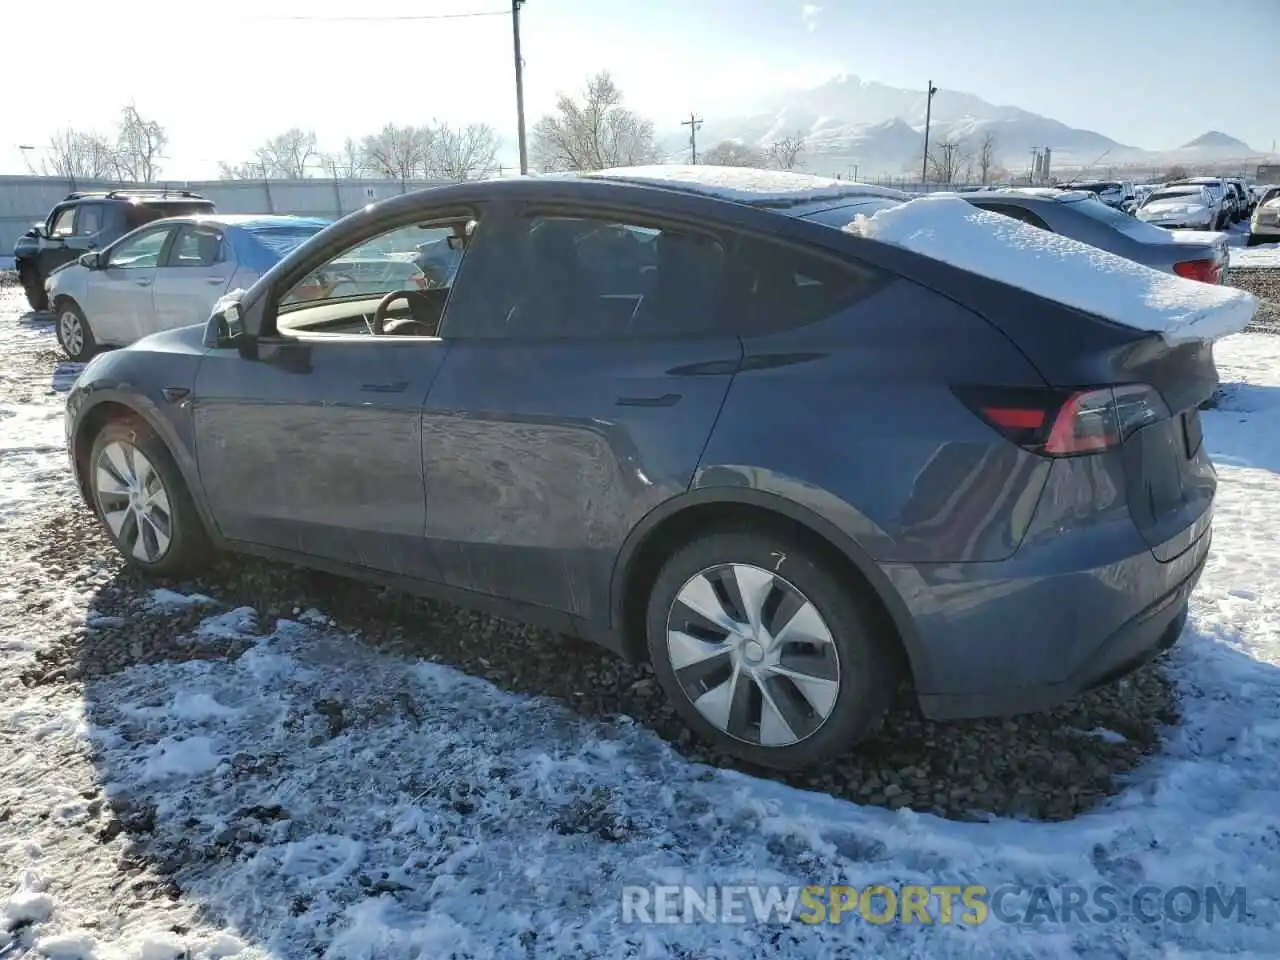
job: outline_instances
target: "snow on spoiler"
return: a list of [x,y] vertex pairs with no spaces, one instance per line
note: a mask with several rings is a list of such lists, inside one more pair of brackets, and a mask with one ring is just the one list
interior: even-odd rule
[[1194,340],[1212,340],[1243,330],[1260,306],[1253,295],[1235,288],[1204,283],[1157,271],[1097,248],[976,207],[956,196],[935,195],[919,198],[870,216],[860,215],[843,229],[861,236],[885,242],[1130,327],[1159,334],[1171,345]]

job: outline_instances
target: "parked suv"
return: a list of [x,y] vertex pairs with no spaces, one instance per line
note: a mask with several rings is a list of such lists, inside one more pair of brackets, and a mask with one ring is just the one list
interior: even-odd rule
[[[205,324],[166,331],[90,360],[67,395],[67,448],[82,495],[122,554],[147,574],[197,569],[212,545],[276,558],[490,608],[648,660],[679,713],[708,741],[755,764],[795,768],[834,757],[871,732],[904,675],[928,717],[991,716],[1045,708],[1127,672],[1177,640],[1210,543],[1215,476],[1201,437],[1199,406],[1218,386],[1211,345],[1153,334],[1151,310],[1178,298],[1199,330],[1244,320],[1244,296],[1153,272],[1136,278],[1141,292],[1086,294],[1101,316],[915,251],[814,220],[841,206],[845,225],[891,200],[883,226],[924,243],[958,234],[1007,275],[1045,276],[1024,269],[1040,233],[994,216],[972,220],[966,202],[942,196],[903,211],[904,193],[776,171],[662,166],[593,174],[465,182],[395,197],[356,211],[295,248],[242,294],[224,298]],[[1055,236],[1053,285],[1097,271],[1104,251]],[[432,277],[398,268],[441,246],[459,254],[457,270]],[[352,266],[382,261],[380,286],[337,284]]]
[[186,191],[151,189],[122,189],[109,191],[73,192],[53,208],[44,223],[38,223],[16,241],[14,252],[15,265],[31,308],[40,312],[49,309],[44,283],[55,269],[89,251],[100,249],[143,224],[165,217],[215,212],[215,204],[199,194]]

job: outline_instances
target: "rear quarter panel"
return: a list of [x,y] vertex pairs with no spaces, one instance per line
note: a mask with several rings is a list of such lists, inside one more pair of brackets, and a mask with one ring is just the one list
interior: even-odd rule
[[1048,474],[1048,463],[1007,442],[954,398],[949,386],[957,382],[1043,387],[1043,380],[1005,337],[972,311],[907,279],[899,279],[861,302],[823,321],[779,334],[744,339],[745,356],[694,479],[694,487],[747,486],[797,502],[832,521],[877,561],[955,561],[1003,559],[1015,552],[1030,522]]

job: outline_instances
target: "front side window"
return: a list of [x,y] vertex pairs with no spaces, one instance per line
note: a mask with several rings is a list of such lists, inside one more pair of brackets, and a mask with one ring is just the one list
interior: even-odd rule
[[281,313],[330,302],[355,299],[380,298],[394,291],[421,291],[449,288],[460,262],[465,243],[475,228],[475,221],[454,220],[441,223],[411,224],[386,232],[342,252],[308,273],[285,293],[280,302]]
[[138,269],[153,268],[158,265],[163,248],[172,231],[172,227],[164,227],[145,231],[122,241],[110,250],[108,266],[113,269]]
[[74,224],[76,213],[76,207],[69,207],[58,211],[54,218],[49,232],[52,237],[66,237],[74,235]]

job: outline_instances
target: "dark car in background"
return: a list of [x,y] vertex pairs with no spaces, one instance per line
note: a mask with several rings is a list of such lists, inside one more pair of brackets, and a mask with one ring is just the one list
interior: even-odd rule
[[[685,721],[721,749],[761,765],[798,768],[845,752],[874,727],[904,677],[928,717],[991,716],[1045,708],[1130,670],[1177,640],[1209,546],[1215,474],[1200,439],[1198,406],[1218,384],[1209,344],[1166,340],[892,245],[813,221],[861,196],[857,185],[750,170],[750,190],[729,189],[723,168],[694,167],[678,185],[661,169],[457,184],[391,198],[345,217],[288,254],[240,297],[222,301],[207,324],[156,334],[90,361],[67,398],[68,447],[81,493],[123,555],[144,572],[168,575],[200,565],[212,546],[282,559],[495,610],[647,660]],[[439,284],[339,293],[317,280],[342,265],[444,250],[460,253]],[[896,203],[902,195],[868,188],[866,200]]]
[[15,266],[32,310],[46,311],[49,307],[44,284],[54,270],[77,259],[84,253],[101,249],[140,226],[157,219],[216,212],[214,202],[188,190],[138,189],[74,192],[54,206],[43,224],[36,224],[16,241],[14,251]]

